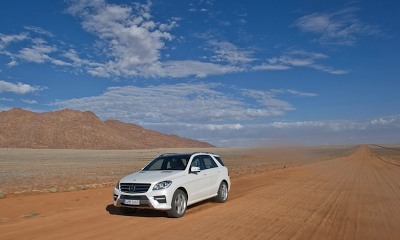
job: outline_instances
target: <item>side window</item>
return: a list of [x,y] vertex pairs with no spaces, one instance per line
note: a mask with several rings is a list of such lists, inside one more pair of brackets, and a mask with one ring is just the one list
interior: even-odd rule
[[220,157],[214,156],[217,160],[222,166],[225,166]]
[[201,169],[199,170],[204,170],[204,168],[201,160],[203,160],[198,156],[197,156],[192,160],[191,167],[198,167]]
[[217,166],[217,165],[213,159],[209,156],[203,155],[205,156],[202,156],[204,162],[205,168],[205,169],[216,168]]

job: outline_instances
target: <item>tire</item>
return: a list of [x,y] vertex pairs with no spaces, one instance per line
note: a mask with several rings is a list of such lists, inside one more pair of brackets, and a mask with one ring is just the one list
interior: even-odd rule
[[130,215],[134,214],[137,210],[136,208],[129,208],[123,207],[119,207],[120,212],[125,215]]
[[185,193],[181,190],[177,189],[179,190],[176,190],[173,196],[171,205],[171,209],[167,212],[169,217],[174,218],[178,218],[182,217],[185,213],[187,208],[187,197]]
[[226,182],[221,182],[221,183],[218,190],[217,196],[215,198],[217,202],[224,203],[227,201],[228,197],[228,187]]

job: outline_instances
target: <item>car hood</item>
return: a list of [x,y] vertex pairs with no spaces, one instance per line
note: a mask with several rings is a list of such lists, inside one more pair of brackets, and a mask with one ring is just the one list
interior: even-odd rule
[[164,171],[142,171],[134,173],[130,175],[126,176],[120,180],[120,182],[127,183],[155,183],[168,180],[172,180],[178,177],[185,175],[185,171],[184,170],[174,171],[170,171],[166,170]]

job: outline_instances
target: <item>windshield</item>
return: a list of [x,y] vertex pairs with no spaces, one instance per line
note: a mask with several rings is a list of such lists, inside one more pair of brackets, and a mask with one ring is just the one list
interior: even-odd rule
[[175,155],[173,156],[162,156],[155,159],[150,163],[143,169],[144,171],[165,170],[185,170],[189,160],[190,156],[191,155]]

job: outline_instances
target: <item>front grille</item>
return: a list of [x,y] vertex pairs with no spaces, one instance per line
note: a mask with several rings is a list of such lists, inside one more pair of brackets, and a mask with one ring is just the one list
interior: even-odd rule
[[122,192],[129,193],[143,193],[147,192],[150,187],[151,184],[132,183],[131,183],[120,183],[120,189]]
[[121,200],[125,199],[136,200],[147,200],[149,199],[145,196],[141,195],[137,196],[125,195],[121,195],[120,198]]
[[150,205],[146,204],[134,205],[127,205],[123,203],[121,203],[121,206],[125,206],[133,208],[151,208]]

